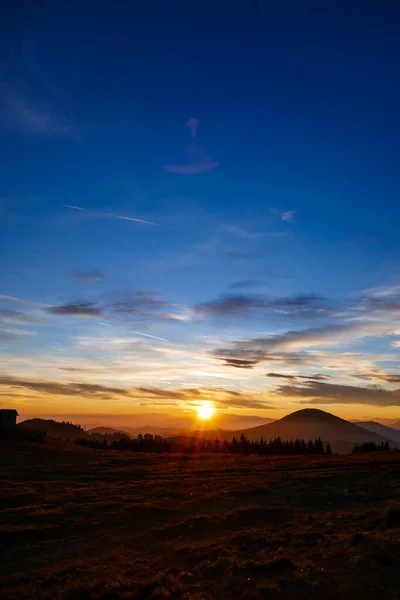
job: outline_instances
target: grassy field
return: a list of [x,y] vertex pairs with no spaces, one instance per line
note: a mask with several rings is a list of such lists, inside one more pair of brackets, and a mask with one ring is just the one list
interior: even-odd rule
[[291,457],[168,456],[92,450],[62,443],[55,444],[22,444],[0,448],[0,548],[0,596],[3,600],[26,599],[114,600],[121,599],[276,599],[365,598],[394,599],[400,597],[400,453],[321,458]]

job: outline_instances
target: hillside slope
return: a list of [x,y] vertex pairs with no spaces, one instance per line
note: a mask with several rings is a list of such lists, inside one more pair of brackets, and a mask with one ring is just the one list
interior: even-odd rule
[[353,444],[366,442],[368,441],[377,443],[389,441],[392,446],[396,445],[396,441],[380,434],[368,430],[324,411],[317,409],[304,409],[295,412],[269,424],[256,427],[245,430],[239,430],[233,433],[238,437],[243,433],[248,439],[254,439],[263,437],[267,440],[276,437],[280,437],[284,440],[297,438],[310,439],[315,439],[319,437],[325,442],[329,442],[332,444],[336,442],[345,442]]
[[60,422],[50,419],[33,418],[23,421],[16,426],[21,429],[32,429],[38,431],[44,432],[49,436],[54,438],[74,440],[77,439],[89,438],[89,436],[85,430],[79,425],[74,424],[70,422]]
[[375,421],[358,421],[357,425],[367,430],[374,432],[387,438],[395,441],[400,443],[400,431],[391,427],[382,424]]

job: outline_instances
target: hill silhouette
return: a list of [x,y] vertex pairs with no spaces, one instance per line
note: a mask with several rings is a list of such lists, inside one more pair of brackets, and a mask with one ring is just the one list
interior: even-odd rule
[[387,426],[375,421],[361,421],[357,422],[358,427],[359,426],[370,431],[377,433],[395,441],[400,443],[400,431],[392,427]]
[[88,435],[103,435],[101,436],[110,435],[124,435],[130,437],[132,436],[132,434],[126,431],[109,427],[98,427],[87,430]]
[[352,445],[367,442],[379,443],[388,441],[392,446],[396,446],[396,441],[380,434],[366,429],[322,410],[309,408],[297,411],[269,424],[234,432],[234,436],[239,436],[243,433],[249,439],[258,439],[262,437],[267,440],[280,436],[282,440],[287,440],[299,438],[308,439],[315,439],[319,437],[325,442],[331,442],[334,450],[341,452],[351,451]]
[[[175,419],[170,419],[170,425],[168,419],[164,420],[162,425],[145,425],[137,427],[125,427],[124,430],[134,436],[149,434],[158,435],[165,437],[188,436],[194,437],[198,436],[205,437],[206,432],[199,428],[202,425],[208,426],[204,423],[199,423],[199,419],[181,419],[181,424]],[[216,433],[218,438],[225,439],[221,432],[228,431],[236,431],[240,426],[248,428],[258,425],[263,425],[272,422],[274,419],[254,416],[241,416],[233,414],[222,415],[215,415],[212,420],[208,425],[213,428],[212,433]],[[90,433],[94,430],[89,430]]]
[[88,433],[79,425],[66,421],[60,422],[50,419],[31,418],[18,424],[16,428],[25,429],[29,429],[43,432],[48,436],[55,438],[64,439],[66,440],[85,439],[89,438]]

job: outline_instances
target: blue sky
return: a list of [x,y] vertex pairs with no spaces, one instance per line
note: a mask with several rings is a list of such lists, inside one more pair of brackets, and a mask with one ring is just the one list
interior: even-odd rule
[[2,405],[16,405],[23,414],[93,413],[188,412],[201,400],[211,401],[219,411],[276,416],[310,404],[347,416],[400,415],[399,349],[400,345],[399,136],[400,125],[398,67],[400,50],[397,27],[400,9],[397,3],[355,3],[227,2],[101,3],[42,3],[39,9],[21,1],[9,8],[1,41],[0,115],[1,307]]

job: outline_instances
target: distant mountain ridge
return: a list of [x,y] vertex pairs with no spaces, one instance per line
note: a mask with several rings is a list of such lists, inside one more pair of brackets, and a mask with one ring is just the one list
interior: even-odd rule
[[361,427],[368,430],[379,434],[384,436],[389,439],[392,439],[397,442],[400,442],[400,430],[396,429],[391,426],[387,426],[375,421],[360,421],[355,424]]
[[300,438],[307,439],[315,439],[319,437],[325,442],[329,442],[333,445],[333,449],[337,451],[342,448],[348,451],[351,445],[367,442],[379,443],[388,441],[392,447],[398,445],[398,441],[362,427],[319,409],[308,408],[297,411],[269,424],[243,430],[237,430],[234,435],[239,436],[243,433],[249,439],[258,439],[262,437],[267,440],[277,437],[286,440]]
[[226,440],[231,441],[233,437],[239,438],[243,434],[250,440],[263,438],[267,441],[279,437],[284,441],[294,439],[314,440],[320,438],[325,443],[330,443],[334,452],[350,452],[355,444],[361,444],[365,442],[373,442],[377,444],[388,441],[391,447],[400,447],[400,432],[376,422],[370,421],[356,423],[347,421],[328,412],[312,408],[306,408],[292,413],[280,419],[259,426],[234,430],[228,430],[216,427],[212,421],[208,424],[211,429],[199,429],[193,428],[179,429],[150,426],[133,429],[127,427],[123,430],[109,427],[99,427],[86,431],[79,425],[67,422],[34,418],[21,422],[17,427],[44,431],[49,436],[73,441],[77,439],[87,439],[105,436],[125,436],[134,437],[148,433],[164,437],[186,439],[203,438],[207,440]]
[[86,430],[86,432],[90,435],[125,435],[129,437],[131,437],[132,434],[129,433],[120,429],[116,429],[111,427],[98,427]]

